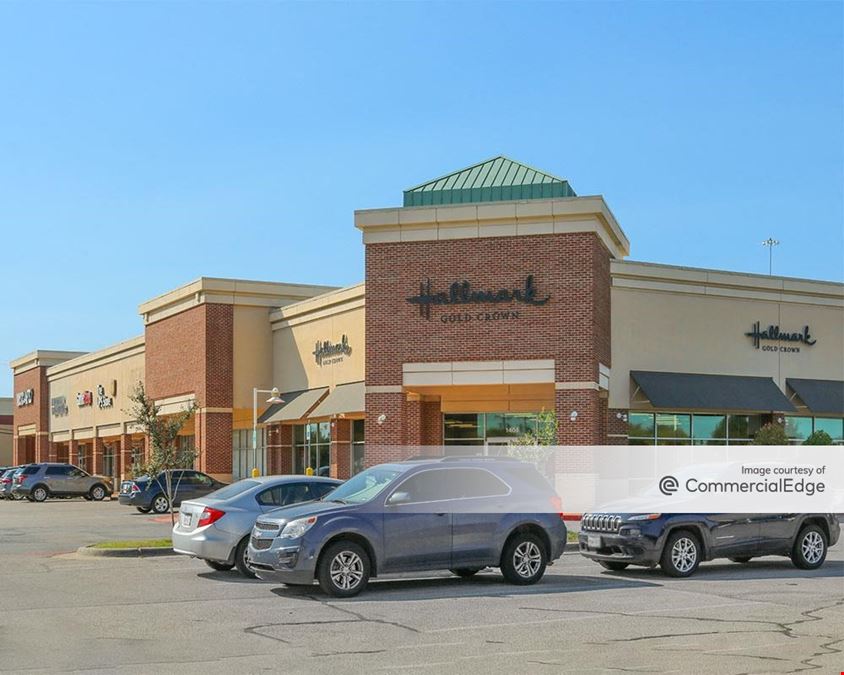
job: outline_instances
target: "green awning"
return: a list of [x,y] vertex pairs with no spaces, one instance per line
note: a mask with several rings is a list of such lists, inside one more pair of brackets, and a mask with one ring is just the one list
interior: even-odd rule
[[787,378],[786,385],[793,391],[813,414],[825,414],[844,415],[844,381],[791,378]]
[[328,387],[323,387],[312,389],[280,394],[284,403],[271,405],[258,419],[259,423],[273,423],[295,421],[306,417],[311,410],[317,405],[328,392]]
[[364,412],[365,408],[365,382],[356,382],[339,385],[311,411],[310,417],[321,417]]
[[749,412],[792,412],[796,409],[770,377],[720,375],[645,371],[631,371],[630,375],[654,408],[682,410],[742,411]]

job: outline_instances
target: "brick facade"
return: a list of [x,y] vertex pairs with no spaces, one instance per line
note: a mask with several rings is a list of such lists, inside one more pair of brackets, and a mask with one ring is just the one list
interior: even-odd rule
[[[367,244],[366,252],[367,309],[366,314],[366,387],[401,387],[403,362],[426,362],[554,359],[556,383],[574,383],[583,388],[557,390],[554,400],[559,423],[558,442],[572,444],[599,444],[607,442],[607,399],[588,384],[599,381],[599,363],[611,367],[610,330],[610,254],[596,234],[587,232],[546,235]],[[404,393],[366,393],[367,420],[367,465],[390,459],[389,445],[433,445],[442,443],[440,415],[429,402],[408,399]],[[429,280],[433,292],[446,291],[453,282],[469,281],[475,290],[519,288],[531,274],[539,297],[550,296],[546,305],[507,304],[433,305],[428,319],[406,299],[419,293],[420,284]],[[519,319],[491,320],[495,310],[518,312]],[[443,321],[449,315],[465,317],[468,321]],[[570,422],[570,412],[577,410],[576,422]],[[382,413],[387,418],[380,426],[376,421]]]
[[[49,457],[49,432],[50,398],[45,366],[36,366],[14,376],[14,395],[32,388],[34,393],[32,405],[18,406],[16,400],[13,401],[14,410],[13,443],[13,462],[17,464],[40,461],[47,461]],[[19,435],[19,428],[34,425],[35,429],[34,435]]]
[[155,400],[193,394],[198,408],[195,423],[195,442],[198,455],[197,467],[210,474],[226,476],[232,474],[233,341],[233,306],[228,304],[205,303],[150,324],[146,328],[146,391]]

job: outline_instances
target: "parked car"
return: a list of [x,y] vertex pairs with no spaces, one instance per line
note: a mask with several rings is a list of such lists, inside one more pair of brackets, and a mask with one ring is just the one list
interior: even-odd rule
[[11,492],[14,474],[22,467],[11,467],[13,468],[8,468],[0,474],[0,499],[13,499]]
[[36,502],[42,502],[51,497],[83,497],[89,500],[100,501],[113,493],[111,478],[91,474],[71,464],[63,463],[44,462],[26,465],[15,474],[12,485],[12,493]]
[[[122,481],[118,498],[119,504],[133,506],[141,513],[153,512],[159,514],[167,513],[170,509],[166,489],[166,471],[162,471],[157,477],[142,476],[134,479]],[[183,501],[199,498],[227,485],[202,472],[193,470],[170,470],[173,490],[173,505],[177,508]]]
[[281,507],[322,498],[343,482],[335,479],[294,475],[286,475],[245,479],[219,489],[202,498],[182,502],[178,520],[172,531],[173,548],[176,552],[203,559],[210,568],[217,570],[229,570],[235,567],[243,576],[254,577],[245,562],[249,535],[258,516]]
[[652,567],[659,565],[668,576],[688,577],[696,571],[701,561],[726,558],[738,563],[746,563],[755,557],[770,555],[789,556],[794,565],[801,569],[815,569],[823,564],[829,547],[836,543],[840,535],[840,525],[835,514],[668,514],[592,513],[583,516],[579,541],[580,553],[610,570],[620,571],[631,565]]
[[448,569],[460,577],[469,577],[487,567],[499,567],[507,581],[516,584],[534,584],[541,579],[547,565],[561,556],[566,544],[566,528],[562,518],[560,502],[549,482],[531,465],[514,459],[449,457],[379,465],[359,473],[318,502],[288,507],[259,516],[253,528],[247,554],[249,567],[259,578],[294,585],[312,584],[316,578],[324,592],[341,597],[354,596],[365,588],[370,577],[393,572]]

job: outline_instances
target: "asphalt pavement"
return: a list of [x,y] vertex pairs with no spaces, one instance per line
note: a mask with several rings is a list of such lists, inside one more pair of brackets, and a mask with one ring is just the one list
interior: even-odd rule
[[289,589],[278,584],[244,580],[233,572],[214,572],[202,562],[179,556],[139,559],[85,558],[73,552],[78,546],[106,539],[167,536],[170,524],[111,502],[58,501],[41,504],[0,501],[0,671],[7,672],[247,673],[258,672],[313,673],[540,673],[589,672],[732,673],[839,672],[844,670],[844,551],[841,544],[832,549],[824,568],[810,572],[797,570],[785,558],[765,558],[743,565],[726,562],[703,563],[697,575],[687,580],[670,579],[651,569],[611,573],[571,552],[553,566],[539,585],[525,588],[508,586],[494,570],[465,581],[445,573],[376,580],[361,597],[338,601],[322,595],[317,588]]

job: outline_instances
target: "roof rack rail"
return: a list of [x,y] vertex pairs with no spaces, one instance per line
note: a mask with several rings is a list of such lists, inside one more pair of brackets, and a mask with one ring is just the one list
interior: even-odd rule
[[475,460],[486,461],[504,461],[521,462],[519,458],[507,456],[474,455],[473,455],[452,455],[443,457],[439,460],[443,462],[456,461]]

